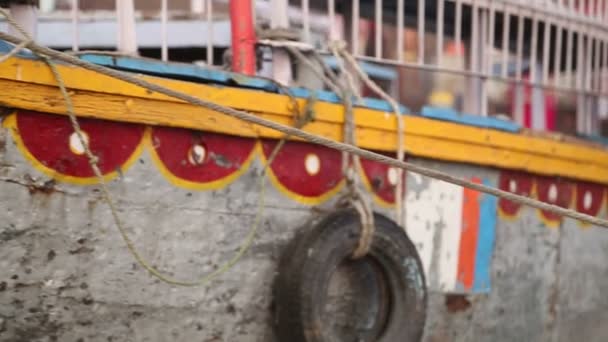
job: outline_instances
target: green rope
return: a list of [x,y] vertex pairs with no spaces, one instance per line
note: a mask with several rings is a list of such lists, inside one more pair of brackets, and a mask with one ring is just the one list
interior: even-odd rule
[[[77,119],[71,97],[66,88],[62,77],[54,63],[46,56],[38,54],[49,67],[57,83],[65,102],[68,115],[73,128],[78,138],[84,149],[90,165],[96,177],[102,188],[102,192],[103,198],[109,207],[116,226],[129,251],[139,265],[155,277],[164,282],[173,285],[190,287],[203,285],[231,269],[243,256],[249,249],[253,243],[263,216],[265,207],[266,179],[264,172],[266,168],[272,163],[273,159],[269,159],[259,177],[260,183],[260,189],[258,202],[257,213],[253,224],[243,243],[236,254],[228,261],[210,273],[194,281],[187,281],[175,279],[165,275],[160,271],[149,263],[138,251],[135,245],[129,236],[118,214],[118,211],[113,200],[102,173],[98,165],[98,159],[91,150],[89,145],[83,134]],[[7,18],[8,22],[27,38],[25,42],[16,47],[12,52],[16,53],[32,41],[26,31],[4,10],[0,8],[0,13]]]

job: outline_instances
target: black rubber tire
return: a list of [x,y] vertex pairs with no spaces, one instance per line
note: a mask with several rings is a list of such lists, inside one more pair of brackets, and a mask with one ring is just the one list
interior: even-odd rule
[[[287,248],[280,262],[274,288],[275,312],[275,328],[279,342],[338,342],[338,338],[324,326],[321,312],[325,302],[329,280],[339,265],[350,258],[358,242],[360,231],[359,215],[354,210],[342,210],[329,215],[311,228],[305,230],[297,236]],[[377,275],[385,278],[388,284],[387,289],[390,309],[381,330],[372,336],[359,336],[356,341],[398,342],[406,341],[417,342],[421,340],[426,319],[427,295],[423,267],[415,247],[402,228],[389,219],[379,214],[375,214],[376,229],[369,254],[364,259],[375,265]]]

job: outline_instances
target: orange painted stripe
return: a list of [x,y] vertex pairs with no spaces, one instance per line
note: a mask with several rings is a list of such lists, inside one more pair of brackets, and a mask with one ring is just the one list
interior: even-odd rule
[[[459,253],[459,257],[457,278],[458,284],[462,286],[465,291],[472,289],[474,283],[475,265],[475,260],[477,249],[477,244],[479,228],[480,207],[479,202],[481,194],[477,191],[465,188],[463,192],[462,227]],[[476,183],[482,183],[481,179],[475,177],[471,180]]]

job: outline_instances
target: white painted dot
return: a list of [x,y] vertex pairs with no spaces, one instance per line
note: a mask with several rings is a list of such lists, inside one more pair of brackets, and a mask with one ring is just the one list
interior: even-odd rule
[[320,169],[320,161],[319,157],[315,154],[308,154],[305,158],[305,168],[308,174],[312,176],[313,176],[319,173]]
[[[70,135],[69,140],[69,145],[70,149],[74,154],[81,155],[85,153],[85,147],[82,143],[77,133],[75,132],[74,132]],[[86,145],[89,145],[89,137],[87,133],[83,131],[81,131],[82,135],[82,137]]]
[[586,191],[583,198],[583,207],[585,210],[589,210],[591,207],[593,203],[593,198],[592,194],[588,191]]
[[510,180],[509,183],[509,191],[513,193],[515,193],[517,190],[517,182],[514,180]]
[[387,172],[387,176],[389,184],[393,186],[396,186],[398,181],[398,171],[396,168],[392,167],[390,167]]
[[195,165],[200,165],[204,163],[206,155],[206,151],[205,147],[199,144],[194,144],[189,151],[188,156],[188,160],[190,164]]
[[558,190],[555,184],[551,184],[550,188],[549,186],[548,198],[550,202],[554,202],[557,200],[558,196]]

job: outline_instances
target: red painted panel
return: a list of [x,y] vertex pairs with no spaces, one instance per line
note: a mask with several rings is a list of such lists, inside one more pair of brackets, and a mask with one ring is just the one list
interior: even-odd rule
[[576,210],[583,213],[593,216],[597,216],[601,210],[602,204],[604,200],[604,188],[598,184],[583,182],[578,181],[576,185]]
[[[381,200],[389,204],[395,204],[395,185],[396,180],[394,172],[397,170],[395,169],[386,164],[375,161],[371,161],[366,159],[361,159],[361,166],[368,186],[373,193]],[[403,192],[405,195],[405,170],[403,173]],[[393,158],[397,158],[394,154],[384,153],[380,153]],[[394,173],[389,175],[390,171]]]
[[[93,177],[94,175],[85,154],[77,154],[70,148],[70,137],[74,132],[68,118],[64,116],[53,115],[27,111],[19,111],[16,117],[16,122],[19,135],[24,146],[31,155],[45,167],[64,175],[76,177]],[[104,174],[115,171],[128,161],[140,143],[144,132],[144,126],[139,125],[100,120],[80,118],[79,124],[88,137],[91,150],[99,159],[99,167]]]
[[[463,285],[465,291],[472,289],[474,283],[475,267],[475,261],[477,250],[477,244],[479,228],[480,210],[480,206],[479,202],[481,194],[477,191],[467,188],[463,188],[463,195],[462,222],[462,228],[459,251],[459,257],[457,279],[459,283]],[[471,180],[475,183],[480,184],[482,183],[480,178],[475,177]]]
[[[343,179],[342,168],[342,154],[338,151],[318,145],[303,142],[291,141],[284,144],[270,167],[272,172],[279,184],[286,190],[297,195],[309,198],[318,198],[328,194],[338,186]],[[274,140],[263,140],[262,145],[263,153],[267,159],[269,156],[278,142]],[[313,166],[318,165],[318,170],[307,168],[307,159],[316,161],[308,166]],[[315,164],[317,160],[319,164]]]
[[153,127],[151,134],[151,142],[158,159],[169,173],[169,177],[176,177],[176,179],[196,183],[184,185],[189,186],[203,186],[207,183],[219,181],[234,175],[238,172],[244,172],[253,154],[256,142],[254,139],[191,130],[179,128],[159,127]]
[[[532,193],[533,178],[531,175],[523,172],[502,170],[500,174],[498,185],[501,190],[512,192],[521,195],[528,196]],[[516,216],[521,206],[522,205],[501,198],[499,201],[499,208],[502,213],[508,216]]]
[[[537,196],[539,200],[566,208],[570,207],[573,197],[573,188],[572,184],[566,181],[552,177],[543,177],[539,176],[536,178],[537,190]],[[557,223],[561,221],[561,216],[547,211],[541,211],[541,215],[547,220],[554,223]]]

